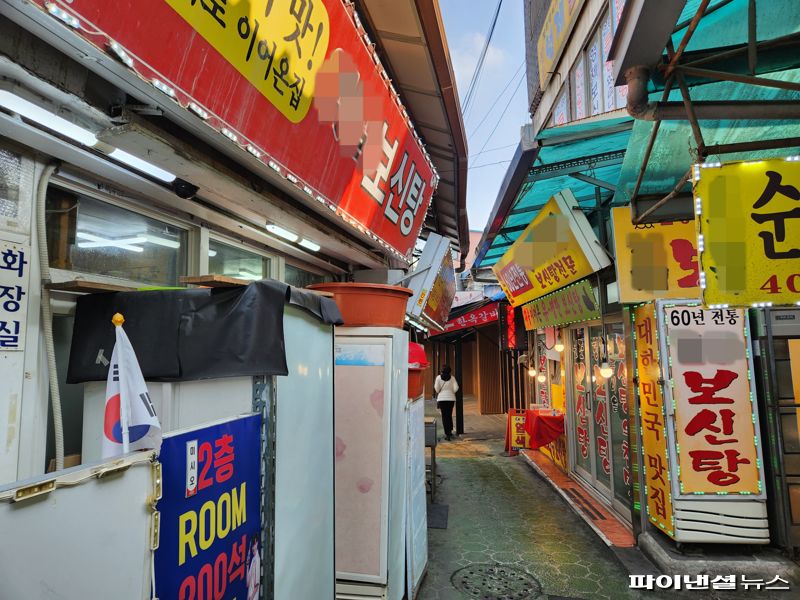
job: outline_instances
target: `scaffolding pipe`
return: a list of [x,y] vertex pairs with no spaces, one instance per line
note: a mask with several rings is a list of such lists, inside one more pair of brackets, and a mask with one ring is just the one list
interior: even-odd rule
[[694,16],[690,22],[686,31],[675,53],[672,57],[665,71],[665,77],[670,77],[670,76],[678,61],[683,53],[705,12],[710,0],[702,0]]
[[666,196],[657,202],[638,217],[632,221],[634,225],[640,224],[643,220],[680,193],[682,189],[689,180],[691,176],[692,171],[690,168],[678,182],[672,191]]

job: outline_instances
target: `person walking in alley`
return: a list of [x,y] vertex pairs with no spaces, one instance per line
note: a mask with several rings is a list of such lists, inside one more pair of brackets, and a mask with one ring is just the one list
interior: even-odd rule
[[459,389],[459,385],[455,379],[451,374],[450,366],[444,365],[434,384],[434,390],[436,394],[437,405],[441,412],[444,432],[446,440],[451,440],[453,428],[453,421],[452,417],[453,409],[456,399],[456,393]]

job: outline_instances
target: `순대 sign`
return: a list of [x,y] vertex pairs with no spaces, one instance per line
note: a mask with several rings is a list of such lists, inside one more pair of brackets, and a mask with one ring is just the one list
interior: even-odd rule
[[159,460],[162,465],[163,495],[157,507],[160,512],[160,543],[155,555],[156,596],[166,599],[195,600],[246,600],[261,587],[261,547],[260,430],[261,416],[253,415],[163,438]]

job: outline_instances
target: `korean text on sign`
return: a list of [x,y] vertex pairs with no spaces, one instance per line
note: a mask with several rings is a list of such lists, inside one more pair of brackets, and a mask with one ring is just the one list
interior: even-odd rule
[[696,166],[695,171],[695,199],[699,212],[697,217],[699,233],[703,235],[704,249],[701,253],[701,269],[706,282],[703,297],[705,305],[723,304],[749,306],[755,303],[794,304],[800,300],[800,163],[786,160],[767,160],[754,163],[733,163],[711,168]]
[[638,377],[638,391],[640,420],[641,424],[647,513],[649,520],[667,534],[673,536],[673,514],[670,490],[670,477],[668,448],[666,436],[664,403],[661,384],[661,372],[656,348],[658,344],[655,305],[651,303],[634,308],[633,332],[635,337],[636,373]]
[[753,404],[745,330],[745,315],[742,309],[704,309],[698,306],[679,306],[664,307],[664,319],[668,333],[668,350],[671,367],[672,391],[675,408],[675,426],[678,454],[680,490],[682,494],[710,493],[759,494],[764,486],[760,466],[755,409]]
[[164,494],[158,505],[161,516],[161,540],[155,559],[157,591],[160,597],[199,600],[212,597],[224,599],[248,597],[248,582],[260,580],[261,548],[260,529],[260,417],[255,415],[167,437],[163,441],[159,459],[163,466]]
[[24,350],[24,346],[28,299],[29,268],[30,246],[0,241],[0,353],[10,351],[19,351]]
[[291,122],[300,123],[308,112],[314,95],[315,76],[326,56],[330,33],[329,16],[323,0],[243,0],[236,2],[225,0],[167,0],[168,4],[183,18]]

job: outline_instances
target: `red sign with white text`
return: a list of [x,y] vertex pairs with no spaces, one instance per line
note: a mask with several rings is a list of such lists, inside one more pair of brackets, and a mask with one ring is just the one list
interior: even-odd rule
[[431,337],[471,327],[476,327],[498,321],[498,303],[495,302],[473,310],[449,321],[444,326],[443,331],[438,332],[431,331]]
[[81,24],[74,30],[64,27],[64,39],[74,32],[111,56],[123,50],[130,62],[131,78],[140,78],[165,92],[164,103],[176,102],[241,147],[282,173],[289,181],[336,213],[346,222],[406,256],[411,253],[439,178],[387,83],[352,9],[341,0],[132,0],[113,2],[113,9],[106,0],[76,0],[51,2],[28,0],[45,10],[61,9]]

